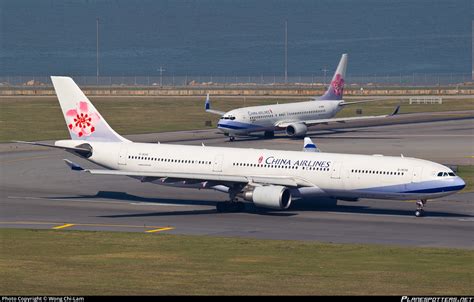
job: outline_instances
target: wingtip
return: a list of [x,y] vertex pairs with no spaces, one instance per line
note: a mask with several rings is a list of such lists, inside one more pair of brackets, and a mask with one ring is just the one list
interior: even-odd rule
[[391,116],[394,116],[398,114],[400,109],[401,105],[398,105],[395,109],[393,113],[392,112]]
[[84,168],[83,168],[79,165],[67,159],[63,159],[67,165],[72,169],[70,170],[79,171],[84,171]]

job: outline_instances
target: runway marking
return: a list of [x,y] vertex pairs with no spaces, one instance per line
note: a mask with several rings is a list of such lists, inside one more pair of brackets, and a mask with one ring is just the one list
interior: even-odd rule
[[152,233],[166,231],[175,229],[172,227],[165,227],[163,228],[154,229],[146,231],[144,232],[148,233]]
[[190,206],[192,205],[175,204],[160,203],[142,202],[134,202],[129,204],[136,205],[151,205],[166,206],[170,206],[183,207]]
[[50,156],[40,156],[30,157],[15,159],[14,160],[0,161],[0,164],[4,164],[9,163],[20,161],[36,159],[40,159],[56,157],[54,156],[48,155]]
[[474,218],[458,218],[454,217],[432,216],[425,216],[421,219],[414,216],[416,215],[407,215],[385,214],[376,214],[368,213],[348,212],[344,212],[328,211],[324,213],[329,213],[339,215],[347,215],[362,216],[383,217],[404,218],[412,219],[425,220],[423,219],[438,220],[442,220],[459,221],[466,222],[470,221],[474,221]]
[[194,205],[167,203],[162,203],[140,202],[125,202],[105,200],[88,200],[76,198],[69,199],[55,198],[38,197],[30,196],[9,196],[6,198],[11,199],[16,199],[39,200],[59,201],[64,202],[62,201],[71,202],[78,202],[78,201],[82,202],[95,203],[102,203],[119,204],[124,205],[128,204],[133,205],[147,205],[164,206],[187,207],[192,206]]
[[[69,227],[74,226],[110,227],[138,228],[145,229],[149,229],[154,232],[176,229],[173,227],[148,226],[146,225],[136,225],[116,224],[112,224],[90,223],[75,223],[73,224],[63,224],[52,228],[55,229],[60,229]],[[13,222],[5,221],[0,221],[0,224],[9,225],[7,224],[18,225],[55,225],[63,222],[55,222],[27,221],[11,221]]]
[[75,225],[76,224],[66,224],[58,226],[51,228],[54,229],[61,229],[71,227]]

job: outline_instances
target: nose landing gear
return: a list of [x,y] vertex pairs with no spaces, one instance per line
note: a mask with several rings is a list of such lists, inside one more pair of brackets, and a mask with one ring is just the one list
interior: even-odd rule
[[419,200],[416,202],[417,208],[415,212],[415,215],[416,217],[420,217],[424,216],[424,207],[427,202],[427,200]]

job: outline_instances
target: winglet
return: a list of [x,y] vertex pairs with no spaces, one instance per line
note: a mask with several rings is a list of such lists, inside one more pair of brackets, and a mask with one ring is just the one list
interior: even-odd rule
[[211,113],[222,116],[226,113],[225,112],[211,109],[210,98],[209,93],[207,93],[207,95],[205,103],[205,111],[209,113]]
[[399,112],[399,108],[400,110],[401,105],[398,105],[391,115],[389,116],[394,116],[398,114]]
[[304,140],[304,146],[303,151],[306,152],[320,152],[320,150],[321,149],[317,148],[316,144],[314,144],[310,137],[305,137]]
[[205,103],[205,109],[206,111],[210,109],[211,108],[210,104],[210,100],[209,93],[207,93],[207,95]]
[[79,171],[84,171],[84,168],[83,168],[79,165],[67,159],[64,159],[65,163],[72,169],[70,170]]

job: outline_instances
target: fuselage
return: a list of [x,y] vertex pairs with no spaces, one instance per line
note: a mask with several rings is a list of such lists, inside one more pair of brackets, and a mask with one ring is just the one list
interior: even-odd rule
[[246,135],[254,132],[283,130],[278,124],[284,122],[290,122],[299,123],[303,121],[333,118],[343,107],[338,105],[344,101],[334,101],[312,100],[311,101],[291,103],[246,107],[233,110],[225,113],[220,119],[218,123],[218,129],[226,134],[235,135]]
[[[446,196],[462,189],[465,185],[464,181],[453,173],[448,167],[432,162],[415,158],[372,155],[363,155],[270,150],[199,146],[192,146],[122,142],[85,142],[92,147],[92,155],[89,160],[105,167],[116,170],[141,172],[166,171],[189,173],[199,173],[253,177],[264,176],[289,176],[304,180],[309,186],[292,190],[293,196],[326,196],[351,199],[362,198],[373,198],[407,200],[412,199],[428,199]],[[86,141],[68,140],[55,143],[61,146],[76,146]],[[197,187],[194,182],[190,187]]]

